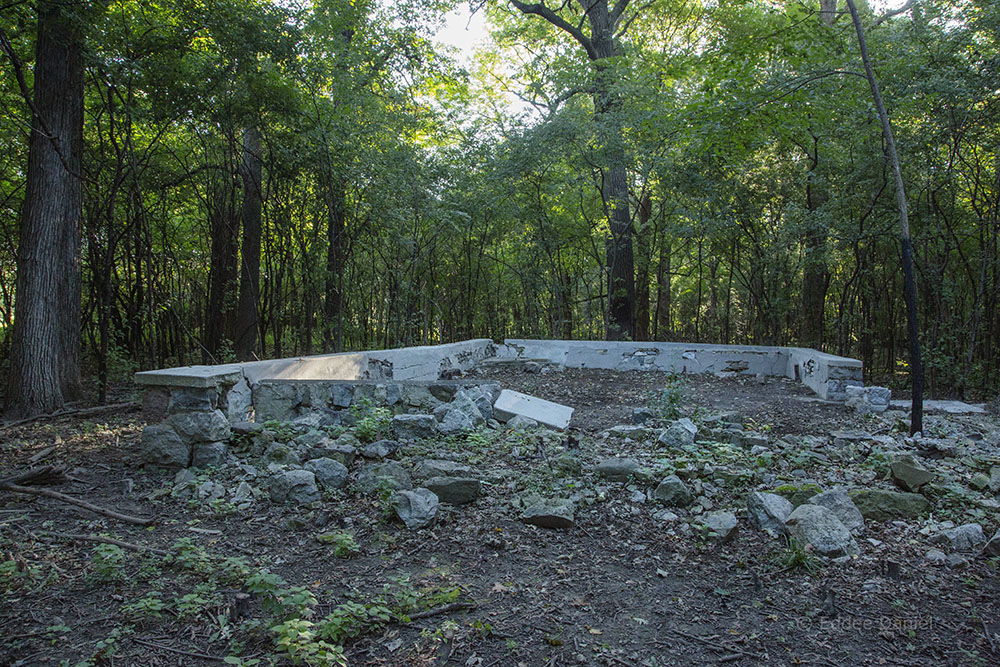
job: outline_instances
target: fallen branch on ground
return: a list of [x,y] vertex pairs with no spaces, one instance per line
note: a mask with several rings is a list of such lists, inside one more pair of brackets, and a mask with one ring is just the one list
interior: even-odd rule
[[62,410],[52,413],[34,416],[10,422],[0,425],[0,432],[22,425],[39,421],[70,416],[77,416],[82,417],[110,411],[117,411],[126,412],[139,409],[142,405],[136,401],[98,406],[94,407]]
[[168,551],[147,546],[123,541],[118,539],[95,535],[73,534],[60,533],[50,531],[46,531],[40,534],[42,536],[48,536],[73,541],[81,541],[102,543],[115,545],[125,549],[140,552],[149,552],[159,556],[165,556],[170,555]]
[[53,484],[68,481],[65,472],[66,468],[59,468],[49,465],[38,468],[32,469],[20,474],[5,478],[0,479],[0,486],[11,485],[19,485],[24,486],[36,484]]
[[154,523],[153,519],[141,518],[123,514],[87,502],[65,494],[45,489],[41,489],[6,483],[0,483],[0,491],[6,491],[23,494],[47,497],[78,506],[106,517],[132,524],[145,526]]
[[472,609],[477,605],[472,603],[460,602],[454,602],[411,614],[405,615],[409,622],[416,620],[461,610]]

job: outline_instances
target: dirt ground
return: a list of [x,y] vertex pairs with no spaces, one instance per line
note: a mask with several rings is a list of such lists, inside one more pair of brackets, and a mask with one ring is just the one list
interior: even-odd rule
[[[392,457],[407,465],[425,458],[448,458],[471,465],[486,484],[481,498],[463,507],[441,506],[434,526],[413,532],[388,518],[381,498],[346,487],[307,507],[277,505],[262,496],[248,508],[172,495],[174,473],[140,470],[135,452],[143,424],[137,410],[17,425],[0,431],[0,463],[5,477],[43,464],[66,467],[70,480],[46,487],[128,515],[155,519],[152,526],[131,525],[52,499],[0,491],[0,665],[240,665],[338,662],[310,649],[304,625],[272,630],[283,618],[271,602],[287,611],[299,595],[313,622],[344,611],[350,601],[369,611],[342,642],[347,665],[627,665],[1000,665],[1000,590],[996,560],[973,556],[952,568],[931,566],[923,556],[934,545],[920,532],[928,518],[867,524],[858,555],[843,563],[827,562],[749,526],[745,517],[745,494],[791,481],[840,479],[891,488],[876,448],[855,456],[825,459],[797,441],[803,434],[826,438],[837,429],[860,429],[901,439],[899,415],[861,418],[840,405],[820,401],[796,383],[774,379],[691,377],[678,381],[664,374],[569,370],[549,375],[494,368],[479,377],[577,408],[568,434],[540,436],[499,430],[411,445]],[[606,482],[592,474],[594,463],[611,456],[629,456],[661,474],[672,469],[712,484],[711,505],[742,516],[736,537],[719,545],[698,532],[695,510],[678,510],[666,520],[645,493],[650,484]],[[622,438],[606,435],[606,428],[631,422],[633,408],[646,406],[692,417],[700,425],[722,418],[768,437],[776,454],[763,462],[735,445],[704,444],[694,453],[665,452],[654,436]],[[528,492],[576,499],[575,527],[559,531],[521,523],[514,499]],[[932,520],[980,521],[989,538],[1000,522],[996,511],[948,497],[936,503]],[[936,428],[981,436],[998,430],[993,416],[938,420]],[[317,536],[332,533],[352,535],[357,552],[343,558]],[[245,478],[239,464],[199,476],[230,486]],[[283,580],[278,598],[268,598],[268,580],[253,573],[277,575]],[[120,549],[74,536],[111,537],[131,545]],[[579,462],[579,470],[558,465],[570,458]],[[298,637],[291,650],[279,640]]]

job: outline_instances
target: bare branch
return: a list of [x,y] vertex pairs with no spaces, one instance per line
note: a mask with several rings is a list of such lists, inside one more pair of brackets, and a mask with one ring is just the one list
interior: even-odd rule
[[598,56],[591,40],[578,28],[569,23],[542,3],[525,3],[518,0],[511,0],[512,4],[520,11],[525,14],[532,14],[540,16],[550,23],[566,32],[576,40],[586,51],[590,60],[597,60]]
[[872,25],[873,28],[893,17],[908,11],[916,4],[916,0],[908,0],[903,6],[895,10],[889,11],[881,15]]

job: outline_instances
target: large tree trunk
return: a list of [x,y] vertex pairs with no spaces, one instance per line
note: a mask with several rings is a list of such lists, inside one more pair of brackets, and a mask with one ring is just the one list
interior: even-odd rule
[[234,312],[237,274],[237,248],[239,217],[235,209],[234,188],[227,168],[222,178],[210,187],[209,206],[211,245],[207,307],[205,315],[205,348],[204,363],[218,363],[223,361],[221,352],[233,341],[226,340],[227,334],[231,332]]
[[820,224],[816,223],[817,211],[826,200],[826,196],[817,182],[816,175],[819,162],[819,139],[814,136],[806,187],[807,228],[803,241],[805,252],[803,268],[802,299],[802,311],[800,325],[800,345],[820,350],[823,343],[825,312],[825,302],[829,281],[829,273],[826,261],[827,230]]
[[261,175],[262,167],[260,130],[256,127],[249,127],[244,131],[243,144],[243,158],[240,170],[244,189],[242,212],[242,222],[243,230],[238,302],[234,335],[234,351],[238,360],[249,360],[253,357],[257,344],[259,318],[258,314],[262,213],[262,194]]
[[635,317],[635,340],[644,341],[650,340],[650,311],[649,272],[651,260],[651,250],[649,240],[650,234],[649,221],[651,216],[652,208],[650,197],[647,193],[639,203],[638,210],[639,225],[636,231],[636,245],[638,250],[636,284]]
[[82,61],[83,35],[71,9],[61,2],[39,2],[33,104],[35,113],[30,139],[27,187],[23,205],[17,263],[16,308],[12,338],[11,367],[6,397],[8,411],[19,416],[58,411],[66,401],[80,395],[80,221],[82,210],[82,185],[80,178],[82,145],[84,73]]

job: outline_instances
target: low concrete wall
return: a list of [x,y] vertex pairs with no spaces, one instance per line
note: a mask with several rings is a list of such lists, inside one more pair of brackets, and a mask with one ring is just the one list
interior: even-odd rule
[[504,346],[497,349],[497,358],[544,360],[570,368],[592,368],[618,370],[655,370],[679,373],[734,373],[771,376],[783,376],[800,380],[822,398],[833,400],[844,400],[846,385],[862,385],[862,365],[860,361],[819,352],[811,349],[768,346],[713,345],[660,342],[634,342],[507,339]]
[[[589,368],[619,370],[648,370],[684,373],[735,373],[796,378],[825,399],[844,400],[846,385],[861,385],[862,362],[803,348],[687,344],[677,343],[508,339],[499,347],[486,338],[441,345],[345,353],[211,366],[189,366],[136,373],[135,382],[144,387],[144,417],[152,423],[176,414],[220,411],[230,423],[246,420],[255,402],[272,401],[292,390],[278,385],[286,382],[341,381],[387,382],[434,382],[448,370],[468,371],[486,359],[507,360],[539,359],[570,368]],[[328,393],[342,389],[330,385]],[[266,387],[257,399],[258,387]]]

